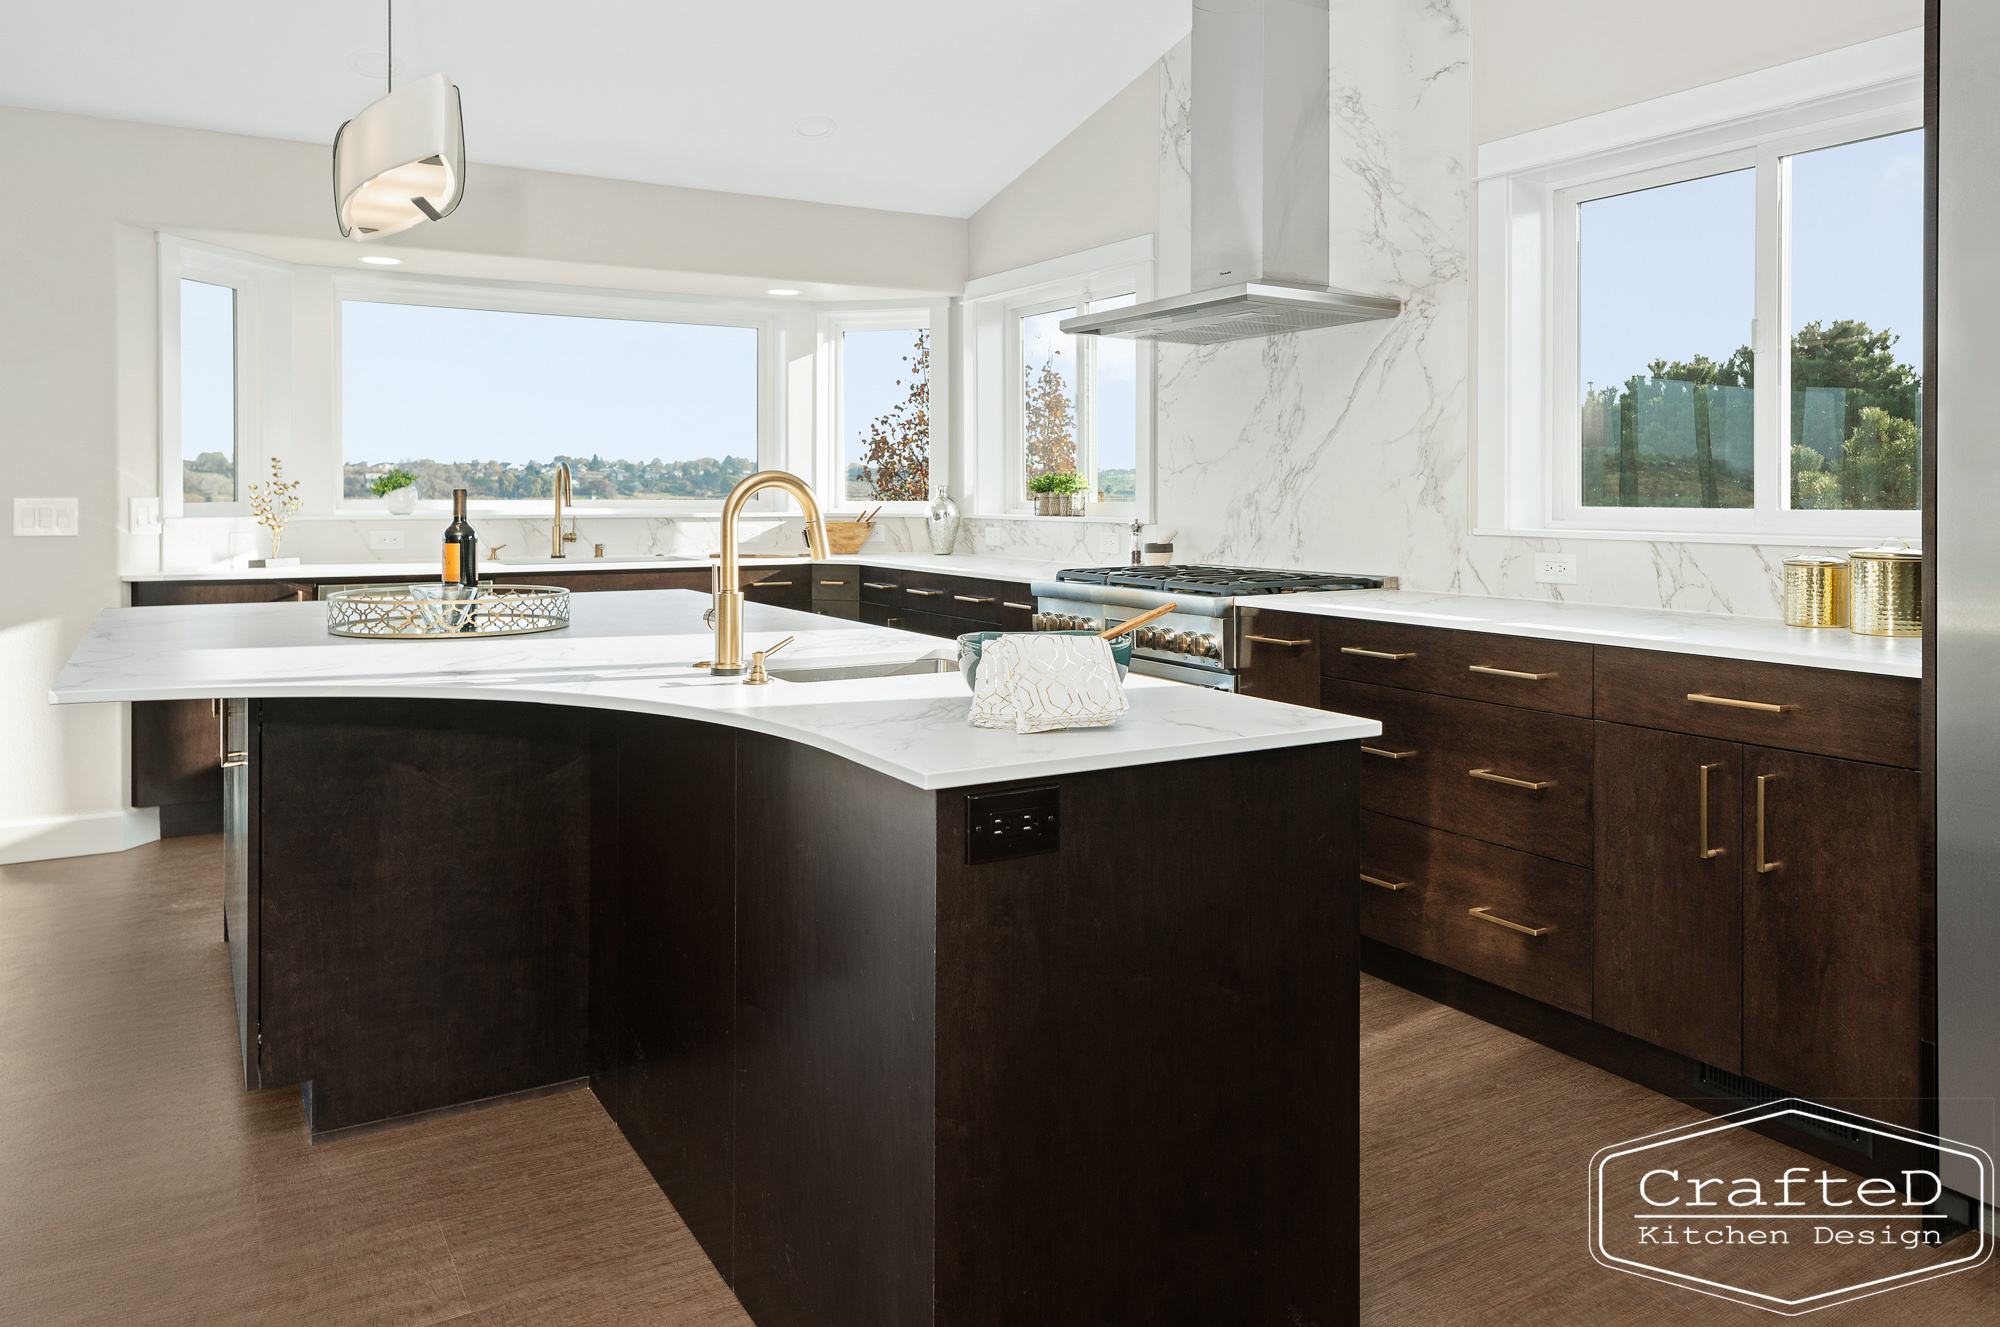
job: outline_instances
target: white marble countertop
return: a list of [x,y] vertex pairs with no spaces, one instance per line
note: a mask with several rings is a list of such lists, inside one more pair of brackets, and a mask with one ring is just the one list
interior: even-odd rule
[[1313,593],[1266,597],[1252,602],[1257,608],[1551,639],[1909,677],[1921,677],[1921,639],[1860,636],[1843,629],[1793,628],[1778,619],[1397,590]]
[[[927,790],[1362,738],[1382,731],[1373,721],[1137,676],[1127,679],[1130,712],[1113,727],[1025,735],[970,726],[970,693],[956,672],[748,686],[691,667],[712,655],[712,635],[700,622],[709,597],[689,590],[575,594],[569,628],[536,635],[472,640],[368,641],[328,635],[323,602],[118,608],[101,611],[50,689],[52,703],[243,697],[431,697],[580,705],[718,723],[809,744]],[[929,637],[751,603],[745,610],[745,654],[794,634],[797,642],[771,661],[774,667],[905,662],[956,657],[953,644]]]
[[[437,579],[438,567],[433,561],[310,563],[278,568],[232,568],[123,575],[123,582],[282,581],[336,581],[348,579],[403,578],[414,581]],[[831,562],[924,570],[981,578],[1020,581],[1051,579],[1059,570],[1080,564],[1077,560],[1043,561],[987,555],[948,555],[867,551],[829,558]],[[562,560],[482,561],[480,568],[483,578],[503,582],[512,574],[701,570],[713,565],[715,559],[655,557],[624,559],[573,556]],[[791,565],[808,561],[804,554],[775,558],[744,555],[741,564],[744,570]]]

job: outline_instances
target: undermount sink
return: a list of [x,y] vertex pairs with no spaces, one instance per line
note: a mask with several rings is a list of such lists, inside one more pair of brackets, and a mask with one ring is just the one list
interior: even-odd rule
[[930,658],[911,661],[846,664],[830,663],[822,666],[776,667],[767,670],[771,679],[797,683],[810,683],[958,671],[956,660],[948,658]]

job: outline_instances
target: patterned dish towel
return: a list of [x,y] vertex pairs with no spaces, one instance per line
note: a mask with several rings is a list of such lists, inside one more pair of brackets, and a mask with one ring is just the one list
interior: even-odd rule
[[1111,725],[1129,709],[1109,642],[1091,637],[1046,633],[1010,635],[985,642],[979,662],[970,722],[986,728],[1011,728],[1022,733]]

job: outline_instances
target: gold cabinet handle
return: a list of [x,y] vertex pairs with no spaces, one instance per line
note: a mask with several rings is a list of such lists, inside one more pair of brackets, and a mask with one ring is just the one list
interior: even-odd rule
[[1505,669],[1481,665],[1470,665],[1468,671],[1478,674],[1505,677],[1526,680],[1545,680],[1557,677],[1559,673],[1535,673]]
[[229,717],[227,701],[217,698],[213,703],[214,713],[219,717],[218,736],[219,758],[219,767],[224,769],[238,767],[247,764],[247,751],[230,751],[228,745],[228,731]]
[[1296,640],[1270,637],[1253,634],[1246,634],[1245,639],[1254,642],[1290,648],[1302,647],[1314,643],[1308,639],[1302,639]]
[[946,591],[936,589],[906,588],[905,593],[911,595],[929,597],[942,596]]
[[1776,704],[1713,696],[1700,693],[1687,693],[1686,699],[1691,702],[1777,713],[1787,712],[1796,709],[1797,705],[1785,704]]
[[1699,857],[1704,860],[1711,859],[1724,853],[1725,849],[1719,846],[1711,848],[1709,844],[1709,798],[1708,775],[1711,770],[1722,768],[1722,763],[1700,765],[1698,778],[1700,813],[1700,834]]
[[1360,748],[1363,753],[1392,760],[1400,760],[1418,755],[1418,749],[1395,751],[1370,746],[1363,744]]
[[1010,609],[1026,611],[1034,611],[1035,605],[1031,604],[1017,603],[1010,601],[1003,601],[1003,607]]
[[766,580],[751,583],[744,588],[748,589],[775,588],[789,588],[793,583],[789,581],[777,581]]
[[953,595],[955,602],[977,604],[986,604],[995,602],[995,598],[991,596],[980,597],[976,596]]
[[1487,907],[1474,907],[1467,910],[1470,916],[1511,930],[1532,937],[1537,937],[1550,933],[1553,927],[1530,927],[1493,915]]
[[1354,647],[1340,647],[1340,652],[1344,654],[1362,657],[1394,661],[1399,661],[1415,657],[1415,653],[1395,653],[1378,651]]
[[1399,891],[1409,888],[1412,882],[1404,881],[1399,882],[1385,879],[1369,874],[1365,871],[1358,874],[1361,881],[1392,891]]
[[847,583],[842,580],[821,580],[817,583],[823,586],[839,586]]
[[898,587],[893,583],[869,582],[864,581],[862,584],[864,588],[879,589],[892,589]]
[[1539,791],[1555,785],[1555,781],[1538,781],[1524,780],[1494,773],[1489,769],[1472,769],[1467,772],[1471,777],[1510,786]]
[[1757,826],[1756,871],[1761,874],[1777,870],[1784,864],[1780,861],[1766,861],[1766,789],[1769,782],[1780,776],[1774,775],[1761,775],[1756,777],[1757,791]]

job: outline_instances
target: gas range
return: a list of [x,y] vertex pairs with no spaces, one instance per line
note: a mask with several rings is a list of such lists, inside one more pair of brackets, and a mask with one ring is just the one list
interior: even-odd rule
[[1396,577],[1189,564],[1114,566],[1064,569],[1053,581],[1034,581],[1030,587],[1037,600],[1035,630],[1101,630],[1153,608],[1172,604],[1176,610],[1137,630],[1132,671],[1234,691],[1242,604],[1289,593],[1398,588]]

